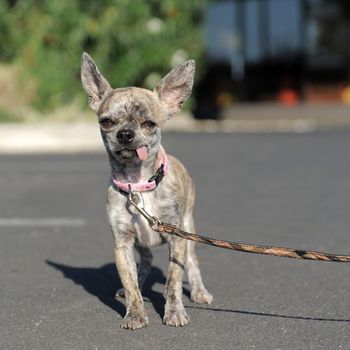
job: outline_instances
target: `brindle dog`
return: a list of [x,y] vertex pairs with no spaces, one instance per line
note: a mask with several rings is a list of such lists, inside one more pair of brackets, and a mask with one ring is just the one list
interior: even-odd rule
[[[165,291],[166,304],[163,323],[173,326],[184,326],[190,322],[182,301],[182,280],[184,267],[186,267],[191,288],[191,298],[194,302],[211,304],[213,298],[204,286],[194,249],[194,243],[174,236],[160,235],[149,228],[145,219],[132,208],[127,198],[128,191],[123,184],[132,191],[140,185],[146,189],[142,194],[146,209],[162,221],[168,222],[189,232],[195,232],[192,214],[195,197],[194,185],[184,166],[174,157],[167,157],[161,145],[161,128],[170,117],[179,111],[192,90],[196,62],[190,60],[178,66],[165,76],[154,91],[133,87],[113,89],[102,75],[89,55],[84,53],[82,57],[81,74],[83,87],[89,98],[89,106],[97,114],[103,141],[108,154],[111,166],[111,180],[108,188],[107,209],[110,224],[115,240],[115,256],[117,269],[124,289],[118,293],[126,296],[127,313],[120,327],[134,330],[147,326],[148,320],[140,291],[151,269],[152,255],[149,248],[167,242],[169,249],[169,265]],[[134,246],[140,255],[140,263],[137,271],[133,250]],[[141,184],[149,184],[149,180],[156,185],[151,189]]]

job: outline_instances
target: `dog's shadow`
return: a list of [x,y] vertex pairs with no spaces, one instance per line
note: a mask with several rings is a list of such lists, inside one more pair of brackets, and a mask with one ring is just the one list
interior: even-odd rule
[[[116,293],[122,286],[115,265],[111,263],[98,268],[74,267],[47,260],[46,262],[49,266],[53,267],[63,273],[64,277],[70,279],[75,283],[82,286],[87,292],[97,297],[100,301],[114,310],[123,317],[126,313],[126,309],[120,298],[115,298]],[[165,301],[163,294],[152,289],[153,286],[158,283],[164,285],[166,281],[166,277],[160,269],[156,267],[152,267],[152,270],[144,286],[142,293],[143,297],[151,303],[160,317],[163,317]],[[189,297],[190,293],[188,289],[183,288],[183,294]]]
[[[69,279],[78,285],[82,286],[88,293],[97,297],[100,301],[114,310],[123,317],[127,311],[124,305],[120,300],[115,298],[115,294],[122,286],[116,270],[115,264],[110,263],[98,268],[88,267],[90,268],[69,266],[47,260],[46,262],[49,266],[53,267],[63,273],[64,277]],[[152,270],[145,284],[142,294],[146,301],[150,301],[158,315],[162,318],[164,314],[165,299],[162,293],[153,290],[153,286],[158,283],[164,285],[166,281],[166,277],[160,269],[152,266]],[[338,318],[287,315],[252,311],[224,309],[199,306],[185,306],[191,309],[201,309],[209,311],[222,312],[226,312],[243,315],[281,318],[314,321],[341,322],[350,323],[350,319]],[[185,296],[190,297],[190,293],[188,289],[184,287],[183,292]]]

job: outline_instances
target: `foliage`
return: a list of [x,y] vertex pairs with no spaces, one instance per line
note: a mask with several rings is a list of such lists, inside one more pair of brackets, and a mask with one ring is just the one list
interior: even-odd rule
[[187,58],[200,59],[202,52],[202,44],[200,26],[205,0],[189,1],[185,0],[58,0],[0,0],[0,60],[6,62],[15,62],[21,65],[25,77],[36,81],[36,97],[34,103],[40,109],[50,109],[62,103],[71,101],[81,90],[79,74],[81,53],[85,50],[92,56],[102,72],[114,87],[130,85],[136,85],[149,87],[173,66]]
[[0,123],[7,122],[11,122],[16,121],[16,120],[13,115],[8,112],[5,110],[1,108],[0,109]]

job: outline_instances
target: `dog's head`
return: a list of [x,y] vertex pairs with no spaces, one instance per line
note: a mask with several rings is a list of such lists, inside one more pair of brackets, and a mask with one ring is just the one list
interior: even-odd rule
[[158,153],[160,141],[160,129],[167,119],[180,110],[185,100],[190,96],[193,84],[195,65],[194,61],[190,60],[178,66],[165,76],[154,91],[133,87],[113,89],[108,82],[102,75],[89,55],[84,53],[82,57],[81,76],[83,87],[89,98],[89,107],[97,114],[104,143],[109,155],[120,164],[131,163],[139,163]]

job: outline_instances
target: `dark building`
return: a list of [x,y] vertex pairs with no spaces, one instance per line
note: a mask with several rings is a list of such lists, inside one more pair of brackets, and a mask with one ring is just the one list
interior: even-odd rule
[[204,101],[206,95],[206,104],[198,114],[203,114],[204,109],[211,115],[221,107],[237,101],[259,102],[264,101],[277,101],[287,104],[294,104],[300,101],[315,102],[331,102],[344,100],[344,89],[350,82],[350,0],[228,0],[210,2],[208,7],[204,37],[207,45],[208,63],[208,73],[199,87],[197,99]]

